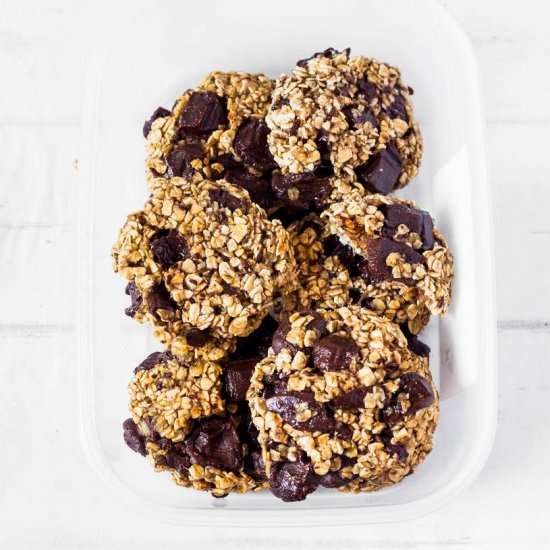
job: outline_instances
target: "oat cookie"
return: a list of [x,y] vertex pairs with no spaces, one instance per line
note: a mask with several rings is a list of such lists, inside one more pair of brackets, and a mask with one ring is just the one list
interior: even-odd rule
[[224,496],[230,492],[241,493],[250,490],[259,490],[265,486],[267,480],[256,428],[251,422],[246,396],[255,365],[266,356],[277,324],[268,316],[257,330],[247,337],[238,339],[234,353],[224,360],[213,362],[200,355],[177,357],[169,352],[155,352],[145,359],[136,369],[129,385],[131,418],[124,422],[124,439],[131,449],[149,458],[156,471],[168,471],[177,485],[210,491],[215,496]]
[[410,96],[413,90],[403,85],[399,69],[363,56],[351,57],[349,49],[339,52],[330,48],[300,62],[290,74],[280,76],[276,83],[271,108],[265,120],[271,131],[268,137],[270,149],[282,172],[278,179],[280,190],[286,189],[289,195],[299,196],[302,186],[310,195],[316,189],[318,203],[339,200],[354,188],[369,193],[388,193],[407,184],[417,173],[422,154],[423,146],[418,126],[414,120]]
[[400,324],[406,324],[412,334],[418,334],[428,322],[430,313],[445,316],[451,301],[453,270],[453,257],[442,234],[433,225],[433,221],[429,213],[418,209],[414,202],[381,195],[350,198],[344,202],[332,204],[321,216],[327,220],[329,237],[324,242],[326,255],[335,254],[348,269],[361,303]]
[[271,98],[274,82],[264,75],[238,72],[222,72],[216,71],[206,76],[198,87],[187,91],[178,98],[171,111],[159,107],[145,124],[143,132],[146,139],[148,179],[159,176],[172,177],[195,175],[215,180],[223,176],[229,182],[247,189],[253,201],[265,208],[271,208],[275,200],[270,183],[271,171],[277,167],[267,145],[268,128],[264,120]]
[[222,180],[215,182],[204,180],[198,183],[183,178],[157,179],[150,181],[151,195],[142,210],[129,216],[113,248],[114,269],[131,282],[127,290],[133,302],[126,312],[140,322],[147,322],[156,327],[155,335],[168,345],[177,338],[183,354],[197,338],[205,346],[210,336],[221,341],[221,346],[230,348],[232,338],[249,334],[258,327],[271,308],[276,292],[293,285],[295,276],[295,263],[287,232],[277,220],[269,221],[263,209],[251,202],[247,192]]
[[417,356],[409,350],[406,338],[396,325],[364,308],[353,306],[336,310],[306,310],[294,314],[278,328],[273,338],[272,352],[256,366],[248,394],[253,421],[258,430],[271,491],[278,497],[286,501],[302,500],[319,486],[354,492],[377,490],[400,481],[421,463],[432,448],[432,437],[438,420],[439,398],[431,379],[427,358]]

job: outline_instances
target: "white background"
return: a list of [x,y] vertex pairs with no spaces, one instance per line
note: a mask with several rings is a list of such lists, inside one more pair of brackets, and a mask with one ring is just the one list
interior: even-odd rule
[[[548,202],[550,198],[550,96],[550,3],[543,0],[441,0],[470,36],[479,55],[486,108],[488,149],[493,202],[497,275],[499,370],[499,422],[494,448],[484,471],[471,487],[439,511],[413,522],[355,528],[253,529],[179,528],[156,523],[131,511],[112,497],[88,465],[78,442],[75,342],[76,209],[81,112],[87,56],[102,39],[108,22],[123,18],[146,1],[16,1],[0,0],[0,549],[99,548],[241,548],[433,548],[442,546],[476,548],[549,548],[550,478],[550,219]],[[151,26],[161,28],[162,21],[152,21]]]

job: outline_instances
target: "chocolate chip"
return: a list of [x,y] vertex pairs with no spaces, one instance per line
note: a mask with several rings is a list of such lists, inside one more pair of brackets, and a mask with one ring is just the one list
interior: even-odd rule
[[231,360],[224,365],[224,372],[223,379],[225,395],[228,400],[234,402],[245,401],[251,378],[256,364],[260,361],[260,357],[252,357],[254,358]]
[[324,240],[324,253],[326,257],[337,256],[342,264],[347,268],[351,276],[354,277],[359,275],[358,266],[362,260],[361,256],[356,255],[351,246],[342,243],[336,235],[331,235]]
[[243,200],[233,195],[228,191],[224,189],[211,189],[209,192],[210,201],[217,202],[219,206],[223,208],[227,208],[232,211],[239,209],[245,214],[248,210],[248,204]]
[[[323,51],[314,53],[311,57],[299,60],[297,63],[297,67],[305,67],[310,60],[321,56],[331,58],[339,53],[335,48],[330,47]],[[350,48],[347,48],[340,53],[344,53],[349,57],[350,53]]]
[[277,172],[272,176],[272,187],[275,194],[283,203],[295,209],[304,210],[316,210],[322,208],[325,204],[331,190],[330,179],[326,178],[322,179],[318,177],[313,173],[307,172],[296,174],[283,175]]
[[123,437],[125,442],[130,449],[144,456],[146,455],[145,441],[145,437],[141,433],[139,429],[134,420],[130,418],[124,421],[123,426]]
[[140,371],[145,370],[149,370],[153,368],[158,364],[165,363],[173,358],[172,354],[169,352],[153,352],[145,359],[133,370],[136,375]]
[[394,96],[393,102],[385,109],[387,114],[391,118],[398,118],[405,121],[407,120],[407,117],[405,101],[402,95],[398,94],[399,95]]
[[137,287],[135,283],[131,282],[126,286],[125,290],[125,294],[130,296],[131,300],[131,305],[125,309],[125,314],[130,317],[134,317],[137,312],[142,304],[143,298]]
[[364,164],[356,168],[355,172],[360,182],[364,184],[370,192],[376,193],[387,194],[393,190],[400,176],[403,169],[403,165],[398,152],[394,145],[390,143],[386,148],[376,153]]
[[377,91],[376,87],[368,78],[366,74],[365,76],[357,81],[358,93],[364,96],[366,100],[370,103],[376,97]]
[[418,339],[417,335],[413,335],[406,324],[404,324],[400,327],[407,340],[407,345],[409,350],[413,353],[419,356],[424,357],[429,357],[431,351],[429,346],[423,342]]
[[427,379],[416,373],[412,372],[404,374],[400,378],[400,389],[407,394],[410,405],[407,410],[407,414],[414,414],[418,411],[431,405],[435,400],[431,385]]
[[157,312],[160,310],[165,310],[173,312],[175,311],[177,306],[170,296],[165,287],[161,285],[150,288],[147,299],[148,308],[152,315],[158,317]]
[[198,144],[185,144],[173,150],[164,158],[167,166],[168,177],[187,177],[193,172],[193,168],[191,165],[191,161],[202,158],[204,154],[202,147]]
[[189,468],[192,463],[188,454],[184,443],[173,444],[170,440],[164,440],[168,443],[164,445],[166,452],[164,456],[161,455],[156,457],[156,465],[166,467],[175,470],[180,476],[186,476]]
[[277,166],[269,149],[267,139],[269,131],[267,125],[263,119],[254,118],[243,121],[236,132],[234,140],[234,148],[245,164],[264,172],[275,169]]
[[224,179],[231,184],[239,186],[245,189],[249,193],[251,200],[263,208],[269,208],[273,205],[275,198],[272,193],[271,184],[268,180],[258,177],[251,173],[243,167],[237,167],[235,168],[230,168],[225,172]]
[[236,160],[233,155],[227,153],[219,156],[213,159],[212,164],[220,164],[223,168],[221,176],[223,174],[228,170],[232,168],[239,168],[243,169],[243,165]]
[[[289,392],[285,394],[276,395],[266,399],[266,406],[269,411],[275,412],[280,415],[283,420],[295,428],[306,431],[314,431],[329,432],[335,428],[335,422],[333,416],[326,404],[322,403],[316,401],[312,392]],[[300,421],[297,416],[297,407],[301,407],[307,403],[307,408],[311,411],[312,415],[308,420]]]
[[397,424],[404,419],[405,413],[402,407],[401,402],[397,398],[395,394],[390,402],[382,411],[382,418],[385,423],[391,428]]
[[429,213],[425,211],[410,207],[404,204],[397,203],[385,205],[381,209],[384,215],[384,228],[388,230],[387,233],[390,237],[396,234],[398,226],[402,224],[406,226],[410,231],[419,235],[422,241],[422,250],[427,250],[432,248],[434,244],[433,227],[433,221]]
[[263,381],[264,385],[264,389],[262,393],[263,399],[268,399],[276,395],[284,395],[288,394],[288,376],[283,375],[279,373],[275,373],[271,375],[265,375]]
[[185,443],[186,450],[193,464],[198,464],[204,467],[213,467],[233,471],[238,471],[242,463],[242,451],[240,442],[235,428],[230,420],[215,417],[211,417],[200,421],[191,433]]
[[243,469],[250,477],[256,481],[261,482],[267,481],[267,476],[264,461],[263,463],[262,454],[259,449],[254,449],[247,454],[244,458],[243,463]]
[[164,117],[171,115],[170,111],[162,107],[158,107],[151,116],[149,120],[145,121],[143,128],[143,134],[146,139],[151,130],[152,124],[155,120],[159,118]]
[[258,357],[262,359],[267,356],[272,340],[273,335],[278,325],[274,318],[268,315],[264,319],[259,327],[249,335],[245,337],[237,339],[237,347],[235,352],[233,358],[243,359],[253,357]]
[[269,480],[270,490],[277,497],[286,502],[302,501],[311,493],[315,491],[318,486],[319,481],[318,477],[314,472],[311,463],[308,459],[300,459],[293,462],[287,461],[277,462],[273,464]]
[[349,105],[342,108],[342,111],[350,128],[356,127],[360,126],[364,124],[368,121],[375,128],[379,128],[379,123],[376,117],[371,109],[367,108],[362,111],[355,106]]
[[272,347],[274,352],[278,353],[285,348],[289,349],[291,353],[295,354],[300,348],[295,344],[290,343],[286,339],[287,334],[291,331],[291,325],[290,321],[283,321],[275,332],[272,338]]
[[393,279],[392,268],[386,265],[386,260],[389,255],[393,253],[397,253],[403,256],[406,262],[413,264],[425,264],[426,260],[422,255],[406,244],[397,242],[383,237],[368,238],[366,249],[367,251],[367,260],[359,266],[360,270],[363,275],[368,275],[368,279],[374,283],[390,280],[396,280],[410,285],[414,284],[414,280],[401,277]]
[[191,94],[178,119],[178,128],[180,137],[186,137],[205,138],[210,135],[213,131],[217,130],[219,126],[227,123],[227,118],[226,109],[220,97],[212,92],[199,91]]
[[318,337],[324,336],[327,332],[326,321],[322,315],[310,309],[302,309],[299,313],[303,316],[308,315],[313,317],[311,321],[310,320],[306,326],[306,329],[315,331]]
[[[346,485],[355,479],[358,475],[353,475],[349,478],[342,477],[340,471],[330,471],[326,474],[320,476],[319,481],[320,485],[326,488],[338,488]],[[341,468],[347,468],[354,465],[355,461],[350,458],[345,456],[341,456],[340,459],[341,464]]]
[[361,386],[340,395],[333,399],[332,403],[335,409],[350,410],[364,407],[364,400],[367,394],[373,392],[374,386],[365,387]]
[[160,232],[155,235],[153,240],[151,240],[150,245],[155,261],[166,269],[178,262],[184,259],[188,256],[188,246],[184,237],[176,230],[172,229],[167,232]]
[[406,459],[409,455],[409,454],[406,448],[403,444],[399,443],[392,444],[391,440],[393,436],[391,430],[384,430],[380,435],[380,439],[389,455],[397,455],[398,461],[402,461]]
[[188,331],[185,335],[187,342],[187,344],[193,347],[203,347],[204,345],[212,340],[212,336],[208,330],[202,330],[195,328]]
[[359,348],[355,342],[349,338],[332,334],[315,342],[312,353],[313,365],[314,367],[323,371],[339,371],[349,369],[353,359],[359,352]]

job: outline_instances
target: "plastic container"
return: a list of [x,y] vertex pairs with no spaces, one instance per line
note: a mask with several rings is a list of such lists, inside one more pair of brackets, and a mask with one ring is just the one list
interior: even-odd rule
[[[483,115],[475,55],[463,32],[434,1],[392,0],[388,2],[316,0],[312,2],[278,1],[277,5],[243,0],[227,2],[158,2],[129,20],[91,62],[84,121],[80,217],[79,312],[82,442],[91,464],[116,494],[142,512],[174,523],[257,526],[266,525],[349,524],[400,520],[417,516],[438,507],[469,484],[481,470],[491,448],[496,420],[495,315],[490,204],[485,162]],[[122,314],[128,300],[123,291],[125,282],[111,272],[110,248],[127,213],[140,207],[146,197],[142,123],[159,104],[169,108],[176,97],[212,69],[265,72],[274,77],[292,67],[297,60],[329,46],[352,49],[352,53],[372,56],[401,67],[405,82],[414,87],[414,106],[425,140],[425,154],[419,177],[401,192],[432,212],[456,255],[456,274],[453,307],[444,322],[433,319],[423,337],[433,349],[432,368],[442,396],[440,421],[433,451],[416,472],[398,485],[375,494],[349,495],[320,489],[303,503],[285,504],[268,493],[232,495],[222,500],[173,485],[167,473],[155,474],[148,463],[123,445],[121,423],[128,415],[126,387],[133,368],[147,354],[159,348],[148,327],[139,325]]]

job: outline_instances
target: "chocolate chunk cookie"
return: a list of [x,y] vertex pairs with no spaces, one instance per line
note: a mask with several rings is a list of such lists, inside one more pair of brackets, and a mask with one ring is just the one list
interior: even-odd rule
[[272,353],[256,365],[248,395],[253,421],[258,431],[271,492],[286,501],[302,500],[319,486],[353,492],[374,491],[398,482],[414,470],[431,450],[433,434],[438,420],[439,400],[428,367],[428,359],[411,353],[405,337],[396,325],[364,308],[352,306],[333,310],[306,310],[293,314],[275,333]]
[[353,187],[365,193],[388,193],[407,184],[417,173],[423,150],[422,139],[413,115],[410,97],[412,90],[404,85],[398,69],[370,58],[350,56],[350,49],[340,52],[331,48],[299,62],[289,75],[283,75],[277,80],[270,109],[265,121],[271,130],[268,140],[271,152],[286,179],[291,175],[304,174],[318,179],[317,187],[325,202],[340,200]]
[[135,368],[134,375],[129,385],[131,419],[126,420],[123,425],[124,440],[131,449],[150,458],[157,471],[169,471],[174,481],[179,485],[212,492],[213,496],[224,496],[228,493],[262,489],[267,480],[256,429],[252,423],[246,397],[255,365],[266,356],[277,323],[268,316],[256,331],[244,338],[238,338],[231,355],[216,362],[208,359],[203,355],[176,356],[170,352],[155,352],[148,356]]
[[[113,248],[114,269],[131,282],[128,292],[132,301],[127,313],[140,322],[153,324],[157,338],[168,344],[177,338],[181,354],[193,347],[217,348],[220,341],[222,346],[231,347],[231,338],[249,334],[257,328],[272,306],[275,294],[283,288],[293,288],[296,268],[288,234],[277,220],[269,221],[263,209],[252,202],[245,190],[222,181],[214,182],[204,180],[197,184],[185,178],[157,179],[150,181],[151,195],[142,210],[129,216]],[[208,345],[211,338],[218,339],[213,346]]]
[[212,179],[225,178],[228,182],[246,189],[254,202],[265,208],[273,208],[276,198],[271,187],[271,173],[277,166],[267,144],[268,128],[264,119],[270,103],[274,82],[262,74],[251,74],[239,72],[212,72],[197,87],[187,91],[177,99],[171,111],[163,108],[157,109],[143,127],[146,140],[148,178],[159,177],[190,177]]
[[335,254],[348,268],[361,303],[398,323],[407,323],[409,332],[418,334],[429,320],[429,314],[445,315],[451,302],[453,271],[453,257],[442,234],[434,226],[430,214],[417,208],[414,202],[377,195],[349,197],[347,201],[331,205],[322,215],[327,222],[329,237],[324,241],[326,254]]

